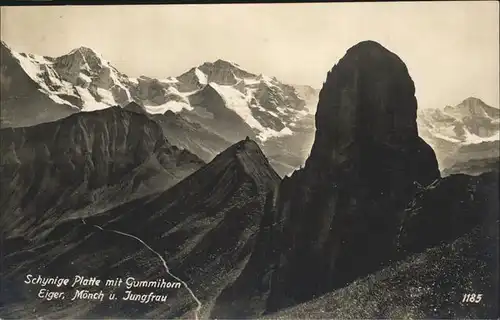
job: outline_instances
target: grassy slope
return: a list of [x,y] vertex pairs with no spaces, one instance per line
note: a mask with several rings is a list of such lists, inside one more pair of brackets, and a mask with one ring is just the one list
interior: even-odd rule
[[[470,318],[498,318],[498,219],[495,223],[479,227],[449,244],[442,244],[362,279],[357,280],[346,287],[320,297],[316,299],[265,317],[270,319],[327,318],[345,319],[350,318]],[[468,293],[484,294],[480,303],[462,303],[463,294]]]

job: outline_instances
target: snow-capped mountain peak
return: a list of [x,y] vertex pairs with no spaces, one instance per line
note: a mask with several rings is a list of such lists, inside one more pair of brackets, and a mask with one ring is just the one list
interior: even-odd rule
[[453,116],[462,118],[474,116],[475,117],[485,117],[493,119],[497,119],[500,118],[500,109],[494,108],[488,105],[480,99],[473,97],[469,97],[456,106],[447,106],[444,108],[444,112]]
[[[244,137],[227,137],[228,141],[244,139],[247,134],[264,142],[268,138],[291,134],[297,121],[311,115],[306,106],[312,102],[299,93],[295,86],[284,84],[274,77],[249,72],[236,63],[226,60],[220,59],[193,67],[178,77],[168,77],[157,79],[145,76],[131,78],[120,72],[96,50],[83,46],[75,49],[64,55],[53,58],[17,53],[2,42],[2,46],[11,52],[13,59],[12,64],[28,77],[43,95],[50,98],[53,104],[66,108],[69,112],[90,111],[117,105],[126,106],[132,101],[138,102],[148,113],[155,114],[170,111],[181,114],[186,118],[210,127],[216,126],[215,122],[222,121],[219,127],[223,126],[222,122],[232,119],[232,123],[239,123],[243,127],[234,130],[244,132]],[[3,117],[1,121],[12,125],[14,121]],[[2,79],[7,78],[8,74],[2,71]],[[10,95],[2,94],[2,102]]]
[[[248,127],[254,131],[256,139],[264,141],[271,137],[275,137],[292,134],[292,128],[298,120],[311,114],[305,105],[311,104],[310,100],[302,98],[294,86],[284,84],[274,77],[249,72],[236,63],[220,59],[213,62],[206,62],[190,70],[178,77],[177,87],[180,93],[190,93],[197,102],[199,94],[193,94],[206,88],[210,89],[224,101],[225,108],[238,114]],[[199,112],[217,117],[213,110],[223,110],[214,106],[214,102],[208,105],[196,104]]]
[[456,106],[447,106],[442,109],[433,108],[423,109],[419,109],[419,122],[423,130],[431,131],[432,133],[437,134],[452,140],[456,140],[464,142],[468,140],[479,141],[477,140],[486,139],[499,134],[500,113],[500,109],[495,108],[488,105],[478,98],[471,97],[466,99]]
[[486,157],[498,157],[498,149],[497,145],[500,140],[500,109],[489,106],[480,99],[472,97],[466,99],[456,106],[447,106],[441,109],[419,109],[418,115],[419,135],[432,146],[436,153],[441,169],[445,169],[454,163],[459,162],[461,158],[466,157],[473,159],[478,159]]
[[102,55],[96,52],[90,48],[82,46],[83,47],[76,48],[72,50],[68,53],[57,58],[58,59],[62,59],[68,57],[72,57],[70,58],[84,60],[88,67],[95,68],[102,67],[103,63],[103,59]]
[[98,56],[99,54],[92,49],[88,47],[84,46],[82,46],[71,50],[69,54],[73,54],[77,53],[81,54],[85,56]]
[[222,59],[217,59],[216,61],[212,62],[206,62],[205,65],[212,65],[216,67],[217,68],[239,68],[239,66],[238,64],[231,61],[226,60]]
[[77,86],[78,79],[88,84],[93,80],[89,77],[94,73],[99,72],[104,66],[101,60],[95,52],[90,49],[83,47],[73,50],[69,53],[56,58],[53,65],[61,77],[65,80]]
[[220,69],[218,70],[226,69],[230,69],[234,72],[237,73],[241,73],[245,75],[245,77],[250,77],[255,75],[247,71],[241,67],[238,63],[231,61],[223,59],[217,59],[216,61],[212,62],[206,62],[199,66],[202,70],[206,71],[208,69]]

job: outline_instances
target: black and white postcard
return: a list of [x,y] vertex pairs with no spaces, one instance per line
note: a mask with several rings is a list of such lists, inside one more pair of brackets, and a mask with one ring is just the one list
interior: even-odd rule
[[498,318],[499,286],[498,256],[500,135],[499,83],[499,3],[495,1],[414,2],[173,4],[5,5],[1,6],[0,211],[0,319],[491,319]]

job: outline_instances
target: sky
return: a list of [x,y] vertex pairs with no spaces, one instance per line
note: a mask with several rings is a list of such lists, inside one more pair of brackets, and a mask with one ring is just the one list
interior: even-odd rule
[[62,55],[80,46],[90,47],[101,54],[123,73],[135,77],[142,75],[160,78],[179,75],[194,66],[221,58],[235,62],[248,71],[274,76],[287,84],[307,84],[320,89],[327,73],[345,53],[348,48],[363,40],[375,40],[399,56],[405,62],[416,85],[416,94],[420,108],[455,105],[471,95],[499,108],[499,3],[495,1],[428,2],[253,4],[77,6],[17,7],[1,7],[0,38],[16,51],[52,56]]

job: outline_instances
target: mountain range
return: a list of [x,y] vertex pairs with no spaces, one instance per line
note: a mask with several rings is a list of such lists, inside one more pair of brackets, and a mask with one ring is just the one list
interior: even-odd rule
[[[291,85],[282,83],[275,78],[247,71],[235,63],[219,59],[190,69],[180,76],[157,79],[144,76],[137,78],[130,77],[119,71],[99,54],[90,48],[80,47],[60,57],[49,57],[16,52],[2,41],[1,46],[2,67],[0,71],[1,83],[1,107],[0,126],[5,127],[27,126],[60,119],[76,112],[89,111],[115,106],[119,106],[147,115],[161,126],[165,134],[174,145],[189,150],[205,161],[210,161],[219,153],[232,144],[248,136],[257,141],[279,175],[284,176],[303,165],[309,153],[314,137],[314,119],[312,115],[316,108],[319,90],[306,85]],[[479,99],[471,97],[454,107],[434,108],[420,108],[418,114],[419,135],[436,150],[440,169],[444,174],[459,173],[479,174],[490,169],[498,170],[499,131],[499,109],[489,106]]]
[[[204,63],[187,71],[180,76],[157,79],[144,76],[137,78],[129,77],[116,69],[112,64],[90,48],[80,47],[60,57],[48,57],[17,52],[2,41],[1,46],[2,67],[1,72],[1,101],[2,109],[0,126],[5,127],[29,126],[63,118],[76,112],[86,112],[116,106],[125,107],[132,102],[140,107],[134,109],[151,115],[153,119],[162,125],[170,138],[179,146],[189,149],[205,161],[210,161],[220,152],[232,144],[249,136],[261,145],[281,175],[287,174],[303,163],[313,138],[314,126],[312,110],[317,102],[317,90],[309,86],[284,84],[273,77],[248,72],[235,63],[223,60]],[[285,155],[274,155],[273,149],[285,146]],[[198,137],[202,137],[207,143],[201,143]]]
[[[2,234],[1,294],[0,317],[5,318],[184,318],[189,319],[266,318],[495,318],[498,314],[498,275],[499,175],[491,170],[478,174],[442,174],[436,150],[420,136],[415,85],[403,60],[377,42],[365,40],[348,49],[343,57],[329,70],[319,96],[314,125],[313,142],[303,166],[282,179],[267,156],[264,143],[277,138],[265,138],[259,130],[240,131],[244,138],[232,143],[216,121],[195,124],[193,119],[202,118],[199,107],[219,115],[233,125],[238,119],[219,103],[218,87],[230,88],[235,78],[248,78],[247,73],[223,72],[210,73],[207,68],[197,68],[220,84],[204,84],[196,68],[180,77],[186,92],[195,91],[189,101],[189,111],[149,113],[150,104],[136,101],[92,111],[78,112],[50,122],[0,130],[2,146],[1,185]],[[72,278],[76,275],[106,279],[134,277],[137,281],[167,280],[179,283],[179,287],[156,289],[154,293],[168,295],[164,303],[143,303],[119,299],[97,302],[90,299],[45,301],[39,297],[40,286],[24,284],[26,274]],[[183,129],[212,133],[232,144],[208,161],[172,144]],[[454,115],[465,125],[462,136],[490,137],[494,130],[479,129],[462,115]],[[82,284],[75,287],[47,287],[72,297],[75,290],[97,290],[91,285]],[[124,285],[98,287],[119,297],[127,294]],[[464,294],[481,293],[481,303],[464,303]],[[428,124],[435,133],[445,129],[446,122]],[[152,288],[133,288],[134,293],[148,295]],[[201,143],[203,137],[192,135],[191,145]]]
[[419,109],[419,134],[436,150],[441,171],[446,175],[457,173],[479,174],[491,170],[498,170],[500,153],[500,109],[491,107],[479,99],[470,97],[456,106],[447,106],[441,109]]

